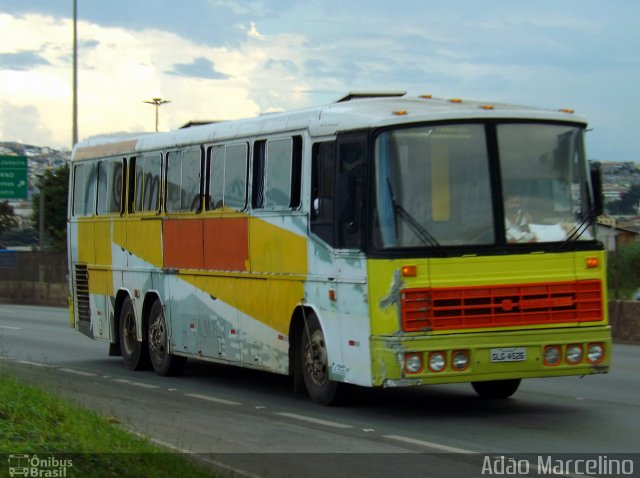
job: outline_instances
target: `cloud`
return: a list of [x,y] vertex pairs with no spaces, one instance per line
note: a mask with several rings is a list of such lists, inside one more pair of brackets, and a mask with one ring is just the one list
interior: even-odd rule
[[174,64],[172,70],[167,71],[165,72],[172,75],[196,78],[216,80],[228,79],[229,76],[216,71],[214,63],[210,60],[203,57],[194,59],[191,63],[182,63]]
[[39,66],[46,65],[50,65],[50,62],[43,58],[39,52],[33,51],[21,51],[13,53],[0,53],[0,69],[23,71],[27,71]]
[[6,101],[0,101],[0,110],[4,112],[0,117],[0,138],[7,140],[43,146],[50,146],[55,144],[52,132],[44,123],[36,106],[32,105],[18,105],[10,103]]

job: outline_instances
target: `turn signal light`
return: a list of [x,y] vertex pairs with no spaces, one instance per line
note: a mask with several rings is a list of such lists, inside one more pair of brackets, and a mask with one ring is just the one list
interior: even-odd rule
[[587,257],[586,260],[586,267],[590,269],[594,268],[598,268],[598,267],[600,263],[598,258],[596,257]]
[[417,266],[413,265],[402,266],[402,273],[403,277],[416,277],[417,275]]

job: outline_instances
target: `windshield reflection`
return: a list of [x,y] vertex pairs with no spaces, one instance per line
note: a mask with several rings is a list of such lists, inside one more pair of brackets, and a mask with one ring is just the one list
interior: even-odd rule
[[[373,221],[373,243],[378,248],[406,248],[427,247],[441,251],[448,246],[475,246],[510,243],[564,242],[569,237],[586,240],[594,238],[591,226],[584,227],[583,218],[587,217],[586,204],[586,167],[582,145],[582,129],[571,125],[532,123],[504,123],[494,127],[502,181],[501,190],[493,193],[503,206],[502,211],[494,211],[491,186],[489,151],[486,130],[494,126],[477,123],[430,125],[395,129],[380,133],[375,139],[375,173]],[[495,237],[496,231],[502,231],[499,238]]]

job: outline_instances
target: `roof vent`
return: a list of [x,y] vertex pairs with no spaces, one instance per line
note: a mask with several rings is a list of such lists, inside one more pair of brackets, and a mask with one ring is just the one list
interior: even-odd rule
[[336,101],[336,103],[350,101],[356,99],[376,98],[387,97],[401,97],[407,94],[406,92],[351,92],[342,98]]

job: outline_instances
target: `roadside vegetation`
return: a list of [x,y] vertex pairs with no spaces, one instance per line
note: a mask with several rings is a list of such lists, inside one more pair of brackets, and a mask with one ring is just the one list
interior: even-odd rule
[[[71,477],[175,477],[179,476],[200,477],[213,477],[212,471],[177,453],[172,453],[122,429],[112,420],[105,419],[92,411],[84,409],[42,389],[24,384],[7,370],[0,370],[0,454],[37,456],[41,460],[51,457],[59,461],[71,460],[72,466],[68,468],[66,476]],[[0,467],[0,475],[7,471],[4,462]]]
[[609,254],[608,261],[608,283],[610,292],[609,299],[625,299],[640,300],[638,293],[640,293],[640,240],[635,242],[621,246],[614,252]]

